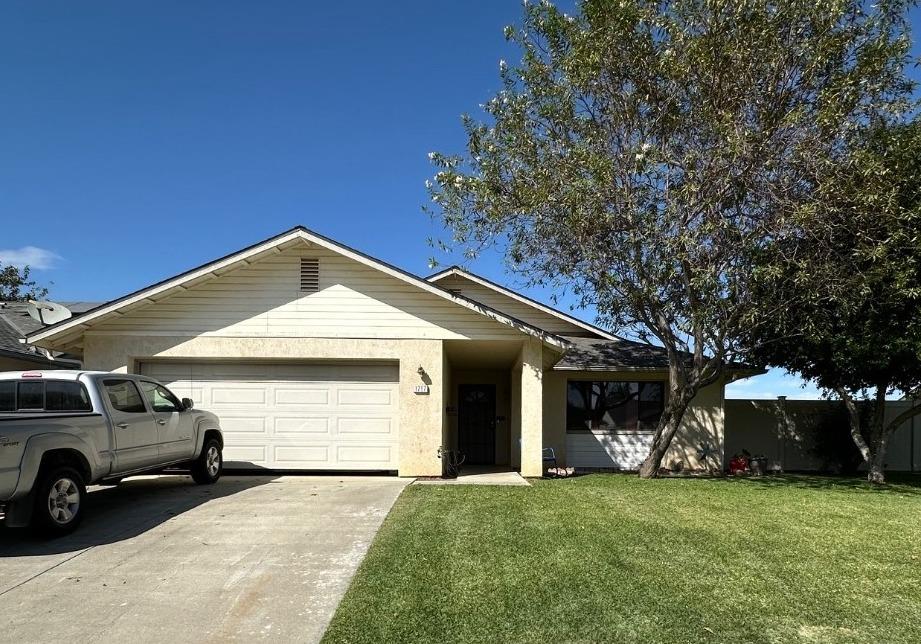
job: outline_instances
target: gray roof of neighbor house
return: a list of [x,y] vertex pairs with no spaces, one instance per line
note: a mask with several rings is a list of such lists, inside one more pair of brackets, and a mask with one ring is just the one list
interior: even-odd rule
[[[46,326],[28,315],[28,302],[0,302],[0,355],[26,361],[33,362],[39,365],[50,365],[54,362],[50,360],[43,353],[39,352],[33,347],[19,341],[27,335]],[[75,315],[96,307],[99,303],[78,301],[78,302],[62,302]]]

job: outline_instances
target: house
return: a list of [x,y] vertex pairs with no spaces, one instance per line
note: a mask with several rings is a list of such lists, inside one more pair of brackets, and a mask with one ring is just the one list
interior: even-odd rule
[[[584,468],[635,469],[646,453],[666,390],[665,356],[661,348],[620,339],[609,332],[456,267],[423,279],[299,226],[281,234],[28,335],[28,342],[50,350],[81,355],[85,368],[147,374],[168,384],[178,394],[219,415],[226,438],[226,465],[298,470],[388,470],[403,476],[441,475],[440,446],[462,450],[469,464],[509,466],[530,477],[542,474],[542,448],[553,447],[561,464]],[[685,417],[681,443],[674,445],[666,460],[692,467],[721,466],[723,435],[723,383],[701,390]]]
[[[67,354],[47,354],[36,347],[22,342],[25,335],[43,328],[45,325],[31,317],[28,311],[28,302],[0,302],[0,372],[36,369],[71,369],[80,367],[80,360]],[[79,313],[95,307],[98,303],[80,302],[68,302],[64,305],[73,313]]]

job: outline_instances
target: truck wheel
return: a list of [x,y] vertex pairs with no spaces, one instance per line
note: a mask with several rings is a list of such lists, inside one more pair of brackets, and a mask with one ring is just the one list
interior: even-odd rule
[[205,441],[201,453],[191,467],[191,476],[196,483],[203,484],[211,484],[217,481],[221,476],[223,465],[222,449],[218,440],[211,438]]
[[41,476],[35,491],[33,526],[37,531],[48,536],[61,536],[69,533],[76,529],[83,517],[83,507],[86,496],[86,490],[82,475],[70,466],[58,466],[50,469]]

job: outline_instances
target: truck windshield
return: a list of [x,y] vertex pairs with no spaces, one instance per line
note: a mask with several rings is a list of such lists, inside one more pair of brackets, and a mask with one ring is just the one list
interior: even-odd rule
[[80,412],[92,411],[92,405],[86,390],[82,383],[71,381],[43,381],[0,381],[0,412],[31,411]]

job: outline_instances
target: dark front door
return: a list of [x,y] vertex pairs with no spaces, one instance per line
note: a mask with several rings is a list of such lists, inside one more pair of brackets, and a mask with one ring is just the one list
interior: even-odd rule
[[495,453],[496,389],[495,385],[485,384],[481,385],[459,385],[458,428],[458,448],[466,457],[465,464],[495,465]]

